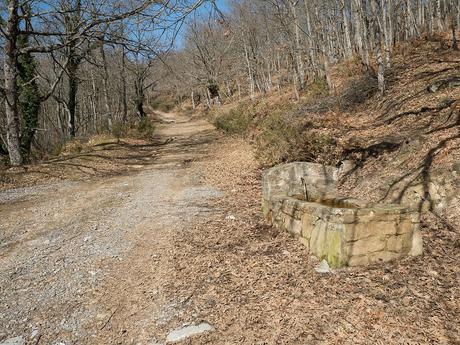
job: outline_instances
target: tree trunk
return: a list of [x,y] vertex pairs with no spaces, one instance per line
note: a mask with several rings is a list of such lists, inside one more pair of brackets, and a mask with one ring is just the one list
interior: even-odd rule
[[91,98],[91,105],[93,116],[93,125],[94,133],[98,133],[98,113],[97,109],[98,97],[98,93],[96,85],[95,74],[92,68],[90,72],[91,78],[92,93]]
[[20,91],[18,107],[22,118],[21,125],[21,133],[20,137],[22,154],[26,160],[30,154],[33,140],[38,126],[40,107],[41,104],[39,88],[35,79],[37,75],[35,62],[31,54],[27,53],[20,57],[19,62],[19,93]]
[[[38,126],[41,101],[40,92],[38,85],[36,81],[37,73],[36,63],[34,58],[31,53],[25,53],[18,57],[18,88],[19,92],[18,101],[18,108],[21,118],[20,143],[23,159],[27,159],[30,154],[33,140]],[[30,8],[26,3],[22,7],[23,16],[27,17],[25,27],[28,32],[32,30],[29,20],[31,16]],[[20,49],[29,45],[29,36],[26,34],[20,34],[18,38],[17,44]]]
[[254,78],[249,57],[248,50],[246,44],[244,44],[244,48],[245,56],[247,67],[248,74],[249,88],[249,94],[251,99],[253,99],[254,98],[255,86]]
[[343,26],[344,34],[344,44],[345,58],[348,59],[352,58],[353,54],[351,41],[349,24],[349,20],[346,5],[345,0],[341,0],[342,13],[344,28]]
[[455,19],[453,15],[452,16],[451,22],[452,36],[452,42],[453,40],[452,49],[454,50],[458,50],[458,43],[456,35],[456,28]]
[[355,33],[355,37],[356,45],[358,49],[358,52],[362,58],[364,57],[364,53],[362,35],[362,24],[361,13],[359,8],[360,5],[358,0],[353,0],[352,3],[352,12],[354,20]]
[[379,0],[371,0],[372,14],[372,28],[375,34],[375,51],[377,62],[378,70],[377,74],[378,80],[378,88],[381,95],[383,95],[385,91],[385,66],[383,61],[382,52],[382,47],[384,43],[382,39],[381,29],[381,25],[379,23],[379,7],[377,1]]
[[303,89],[305,85],[305,73],[302,54],[300,35],[300,26],[296,7],[297,1],[290,0],[289,2],[291,13],[293,17],[294,33],[294,41],[295,46],[294,53],[295,59],[296,73],[298,78],[299,84],[299,89]]
[[436,0],[436,17],[437,29],[439,32],[443,31],[443,26],[441,14],[441,0]]
[[6,25],[6,33],[4,51],[4,69],[5,107],[7,122],[7,143],[9,156],[11,165],[18,166],[23,163],[23,159],[20,147],[19,118],[18,107],[18,88],[17,84],[18,74],[18,59],[17,42],[19,31],[18,0],[9,0],[7,4],[8,6],[8,19]]
[[391,41],[388,27],[387,22],[388,24],[388,9],[389,3],[387,7],[386,1],[382,0],[381,4],[382,18],[382,23],[384,39],[385,57],[386,66],[387,68],[391,67]]
[[144,103],[145,99],[144,90],[143,80],[139,78],[135,81],[135,83],[136,101],[135,99],[136,108],[139,119],[142,119],[146,117],[146,114],[144,108]]
[[[305,16],[307,35],[308,48],[310,63],[311,67],[315,70],[316,70],[318,65],[317,60],[315,53],[314,40],[311,21],[310,13],[310,9],[308,5],[308,0],[304,0]],[[279,66],[278,71],[282,70]]]
[[109,97],[108,82],[109,76],[106,58],[104,47],[104,44],[101,44],[101,55],[103,66],[103,83],[104,99],[104,103],[106,112],[108,128],[109,133],[112,133],[113,127],[113,118],[109,102]]
[[76,135],[76,113],[77,101],[78,83],[77,74],[79,65],[78,58],[72,57],[73,49],[70,49],[70,60],[68,66],[68,95],[67,104],[69,116],[68,129],[70,137],[74,138]]
[[121,94],[123,111],[122,116],[122,122],[127,124],[128,120],[128,112],[127,91],[126,70],[126,59],[124,47],[122,47],[121,52],[121,58],[122,68],[121,72],[122,90],[122,96]]

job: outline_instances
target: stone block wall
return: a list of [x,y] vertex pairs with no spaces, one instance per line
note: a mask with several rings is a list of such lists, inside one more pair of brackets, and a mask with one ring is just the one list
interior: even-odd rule
[[[309,187],[319,195],[334,195],[336,185],[334,181],[335,173],[332,168],[318,169],[318,165],[313,165],[312,169],[300,168],[295,162],[293,174],[293,165],[280,166],[275,168],[275,173],[268,171],[264,176],[263,213],[267,220],[276,226],[288,232],[298,239],[308,248],[311,253],[321,259],[326,259],[332,267],[355,266],[389,261],[409,255],[420,255],[422,251],[422,241],[419,229],[419,213],[397,205],[371,205],[361,202],[344,198],[331,197],[325,198],[328,203],[316,202],[309,202],[297,199],[290,195],[298,195],[299,190],[294,183],[279,181],[283,178],[292,178],[296,181],[300,178],[295,172],[314,172],[307,181],[315,181],[315,185]],[[321,171],[327,172],[323,175],[317,173]]]
[[300,162],[295,162],[284,164],[265,171],[262,178],[263,196],[264,200],[268,200],[273,196],[286,196],[303,195],[304,191],[302,185],[301,178],[304,178],[308,186],[308,193],[310,197],[316,199],[336,196],[337,192],[338,174],[338,169],[320,164]]

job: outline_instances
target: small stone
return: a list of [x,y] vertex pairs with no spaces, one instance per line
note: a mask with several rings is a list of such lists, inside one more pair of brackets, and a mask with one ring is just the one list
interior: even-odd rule
[[231,215],[227,215],[225,219],[228,220],[236,220],[236,217],[235,216],[230,214]]
[[402,301],[403,305],[406,307],[410,305],[412,301],[412,298],[408,297],[404,297]]
[[428,272],[428,273],[430,276],[437,277],[439,276],[439,273],[437,271],[431,270],[429,271]]
[[315,266],[315,271],[318,273],[324,274],[325,273],[331,273],[331,271],[328,262],[326,260],[322,260],[320,264],[316,267]]
[[0,345],[25,345],[26,343],[23,337],[19,336],[19,337],[10,338],[0,343]]

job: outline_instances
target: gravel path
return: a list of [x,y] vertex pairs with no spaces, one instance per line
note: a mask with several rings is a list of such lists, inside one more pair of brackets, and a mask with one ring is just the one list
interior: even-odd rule
[[186,227],[195,219],[220,211],[208,205],[208,201],[219,196],[220,192],[201,183],[198,174],[190,174],[189,164],[207,155],[207,148],[216,136],[212,126],[201,120],[189,121],[169,115],[169,121],[159,129],[159,135],[175,139],[161,148],[156,163],[128,175],[108,178],[94,182],[63,182],[0,192],[0,343],[15,336],[29,344],[148,344],[166,339],[162,326],[180,313],[180,301],[166,301],[162,292],[164,280],[174,271],[174,256],[172,236]]

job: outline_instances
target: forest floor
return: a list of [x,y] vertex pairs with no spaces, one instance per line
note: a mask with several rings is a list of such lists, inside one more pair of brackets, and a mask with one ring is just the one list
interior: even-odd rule
[[366,268],[347,268],[328,274],[317,274],[314,269],[318,263],[296,240],[264,224],[260,209],[260,169],[250,146],[241,140],[221,137],[207,121],[171,114],[162,114],[157,141],[151,144],[132,140],[104,143],[98,149],[32,166],[20,171],[4,172],[0,195],[0,342],[13,337],[20,337],[29,344],[163,344],[170,331],[187,324],[210,323],[216,330],[185,340],[192,344],[460,344],[460,287],[458,283],[460,255],[455,233],[443,228],[424,229],[426,248],[423,256]]

